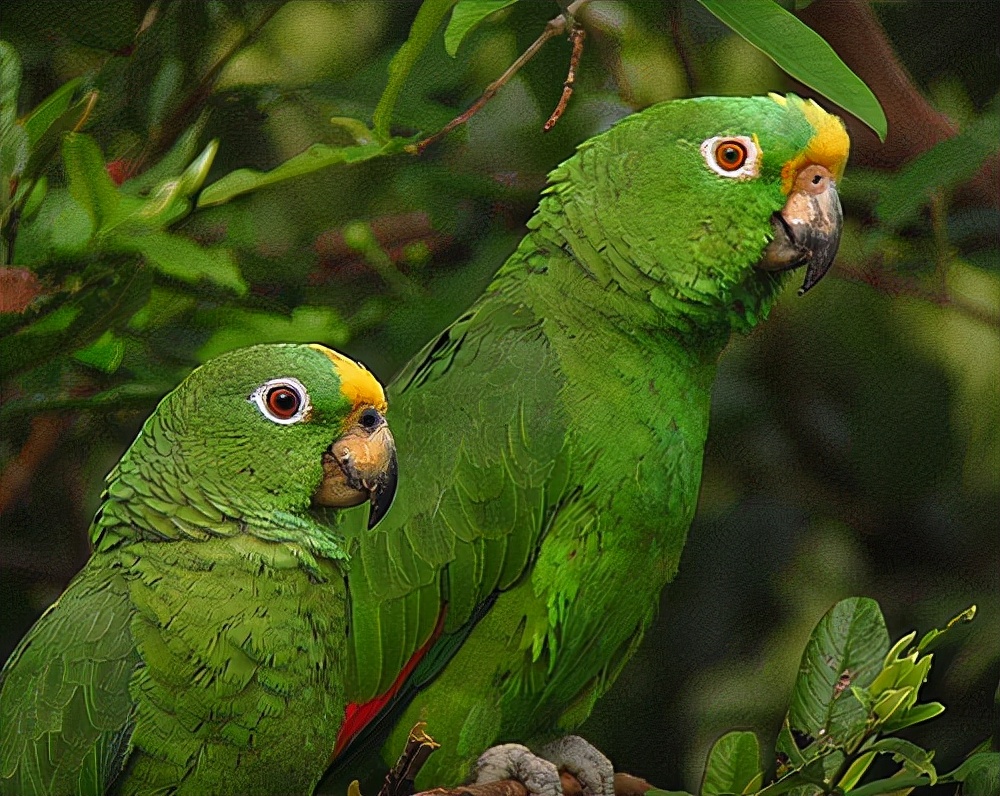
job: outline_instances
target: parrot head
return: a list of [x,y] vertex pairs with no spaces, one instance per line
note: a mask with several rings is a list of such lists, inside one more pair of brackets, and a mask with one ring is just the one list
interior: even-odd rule
[[690,319],[702,327],[720,317],[728,328],[747,329],[765,316],[789,269],[806,267],[800,295],[814,286],[830,268],[839,243],[842,213],[836,187],[843,174],[850,144],[843,122],[811,101],[771,94],[765,97],[708,97],[660,103],[624,119],[607,132],[584,143],[577,155],[553,173],[548,191],[560,204],[571,233],[570,243],[581,240],[601,252],[603,261],[624,272],[632,284],[641,284],[654,305]]
[[296,513],[318,506],[345,507],[370,502],[369,529],[386,514],[395,493],[397,476],[395,444],[385,417],[387,404],[381,384],[360,364],[322,345],[275,344],[236,350],[215,358],[192,372],[159,406],[126,456],[139,457],[146,473],[171,470],[195,482],[206,496],[226,513],[238,518],[277,510]]

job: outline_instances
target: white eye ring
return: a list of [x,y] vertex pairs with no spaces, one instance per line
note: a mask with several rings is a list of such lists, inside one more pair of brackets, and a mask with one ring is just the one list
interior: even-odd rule
[[[759,175],[760,152],[756,144],[749,136],[717,136],[705,140],[701,145],[700,151],[708,167],[717,174],[726,178],[751,179]],[[721,164],[718,159],[717,153],[720,144],[731,142],[745,152],[745,159],[735,168]]]
[[[303,384],[297,379],[290,377],[284,377],[271,380],[255,389],[248,400],[256,405],[259,410],[268,420],[281,425],[290,425],[308,419],[312,408],[308,393]],[[290,393],[295,399],[295,404],[290,409],[281,407],[280,403],[286,393]]]

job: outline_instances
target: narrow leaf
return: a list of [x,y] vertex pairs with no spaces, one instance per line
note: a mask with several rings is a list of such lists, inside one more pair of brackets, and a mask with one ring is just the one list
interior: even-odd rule
[[882,728],[883,732],[890,733],[933,718],[944,712],[945,708],[941,703],[931,702],[912,707],[904,713],[887,722]]
[[17,102],[21,79],[21,61],[17,52],[11,45],[4,41],[0,41],[0,139],[5,134],[8,128],[14,124],[17,116]]
[[742,794],[761,773],[760,754],[758,740],[753,732],[737,732],[728,733],[717,740],[710,751],[701,788],[701,796],[721,796],[721,794]]
[[872,751],[868,751],[857,758],[853,761],[837,784],[840,790],[845,791],[851,789],[858,783],[869,767],[876,756],[876,752]]
[[106,171],[103,157],[97,144],[90,136],[78,133],[69,133],[65,138],[63,145],[63,157],[70,194],[88,213],[97,231],[113,222],[120,200],[115,187]]
[[[79,129],[93,109],[98,97],[98,92],[92,91],[83,96],[80,100],[64,110],[41,129],[30,153],[25,170],[27,176],[32,177],[41,172],[50,159],[59,149],[65,134]],[[29,117],[26,126],[35,117]],[[35,129],[42,127],[40,122]]]
[[918,774],[926,774],[929,778],[930,784],[934,785],[937,780],[937,773],[932,761],[934,753],[924,749],[906,740],[899,738],[884,738],[871,745],[870,751],[878,753],[891,754],[896,762],[905,763]]
[[990,751],[980,751],[972,754],[955,769],[939,778],[940,783],[963,783],[962,796],[993,796],[1000,791],[1000,752]]
[[878,100],[867,86],[840,58],[822,37],[772,0],[699,0],[704,7],[752,45],[758,48],[788,74],[821,94],[872,128],[884,142],[887,131],[887,120]]
[[923,636],[916,648],[921,652],[925,652],[930,650],[937,646],[940,642],[942,637],[954,628],[972,621],[976,615],[977,609],[977,605],[972,605],[967,609],[951,619],[943,629],[933,629]]
[[235,291],[240,295],[247,294],[247,286],[243,279],[230,251],[220,248],[205,248],[186,238],[161,232],[155,232],[144,235],[131,235],[125,240],[116,241],[121,245],[129,247],[143,256],[153,268],[168,276],[190,283],[206,280]]
[[513,4],[518,0],[460,0],[455,6],[444,34],[445,50],[451,57],[455,57],[462,42],[485,18]]
[[82,81],[82,78],[74,78],[61,86],[35,107],[24,120],[24,125],[29,137],[30,144],[34,146],[45,132],[69,107],[73,94]]
[[929,784],[929,777],[907,774],[906,775],[876,780],[847,792],[846,796],[877,796],[881,794],[894,793]]
[[385,144],[372,143],[359,146],[333,147],[323,144],[316,144],[273,169],[265,172],[249,169],[239,169],[228,174],[204,189],[199,196],[197,206],[203,207],[221,204],[237,196],[320,170],[339,163],[355,163],[401,151],[404,144],[404,139],[393,139]]
[[838,741],[845,741],[864,728],[867,712],[852,692],[842,687],[842,677],[847,676],[857,686],[865,688],[874,680],[880,669],[889,645],[888,635],[881,612],[876,602],[866,598],[849,598],[838,603],[822,618],[811,636],[803,655],[788,714],[790,726],[813,737],[826,734]]
[[399,95],[408,76],[447,13],[457,0],[424,0],[411,26],[408,37],[388,66],[389,80],[374,112],[373,120],[375,133],[378,139],[384,141],[389,141],[392,113]]

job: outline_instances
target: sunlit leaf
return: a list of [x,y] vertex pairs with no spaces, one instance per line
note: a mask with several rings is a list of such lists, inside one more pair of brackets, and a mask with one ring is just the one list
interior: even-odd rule
[[887,132],[887,120],[878,100],[867,86],[840,58],[822,37],[772,0],[699,0],[704,7],[751,44],[761,50],[789,75],[818,92],[869,126],[884,140]]
[[74,353],[74,358],[83,363],[89,365],[107,373],[114,373],[121,364],[125,351],[125,342],[110,331],[106,331],[102,336],[88,346],[79,350]]
[[335,147],[323,144],[316,144],[273,169],[265,172],[249,169],[239,169],[228,174],[204,189],[199,196],[197,206],[203,207],[221,204],[237,196],[342,163],[349,164],[400,152],[407,140],[395,138],[384,144],[372,143],[359,146]]
[[190,283],[196,283],[205,280],[233,290],[240,295],[246,295],[247,287],[231,252],[227,249],[203,247],[184,237],[160,232],[153,232],[148,234],[129,236],[126,246],[142,255],[153,268],[168,276]]
[[392,113],[399,95],[417,60],[437,30],[445,16],[457,0],[424,0],[411,26],[408,38],[394,56],[388,67],[389,80],[373,114],[374,131],[379,140],[386,141],[390,138],[390,130]]
[[850,765],[840,780],[837,784],[841,790],[848,790],[852,788],[857,784],[868,769],[876,756],[876,752],[870,751],[857,757]]
[[710,751],[701,787],[701,796],[720,796],[724,794],[741,794],[759,787],[762,777],[759,745],[754,732],[729,732],[717,740]]
[[513,4],[519,0],[459,0],[453,10],[444,34],[445,51],[454,58],[464,38],[487,17]]
[[35,107],[24,120],[23,124],[29,136],[30,143],[33,147],[45,132],[69,107],[73,94],[82,81],[82,78],[75,78],[62,85]]
[[70,194],[89,215],[97,232],[115,220],[120,198],[113,183],[107,173],[102,153],[96,143],[90,136],[79,133],[66,134],[63,144],[63,158]]
[[25,175],[33,177],[39,174],[59,148],[65,134],[78,129],[88,117],[96,103],[98,96],[96,90],[88,93],[71,106],[65,109],[41,130],[32,147],[25,170]]
[[850,598],[837,603],[820,621],[810,638],[802,658],[788,714],[791,727],[814,737],[825,734],[839,741],[845,741],[864,728],[867,712],[850,690],[843,687],[842,677],[861,687],[867,687],[879,672],[889,646],[889,639],[884,620],[876,602],[866,598]]
[[916,218],[921,208],[926,205],[937,191],[951,189],[967,181],[978,172],[985,160],[1000,149],[1000,115],[988,114],[977,120],[959,135],[941,142],[908,164],[889,181],[876,207],[878,218],[888,227],[897,228]]
[[912,707],[904,713],[887,722],[882,728],[882,732],[895,732],[899,730],[931,719],[944,712],[946,708],[939,702],[929,702]]

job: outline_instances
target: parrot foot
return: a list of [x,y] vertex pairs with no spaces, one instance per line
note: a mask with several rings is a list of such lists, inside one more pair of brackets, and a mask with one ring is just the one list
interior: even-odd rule
[[595,747],[579,736],[569,734],[545,746],[538,756],[521,744],[503,744],[488,749],[477,761],[475,783],[480,784],[506,779],[516,779],[524,785],[532,796],[562,796],[563,792],[559,771],[567,771],[579,781],[584,796],[614,796],[614,769],[609,760]]
[[525,746],[518,744],[504,744],[490,748],[478,758],[475,768],[475,785],[506,779],[514,779],[519,781],[528,789],[530,796],[563,796],[560,776],[555,764],[534,754]]

